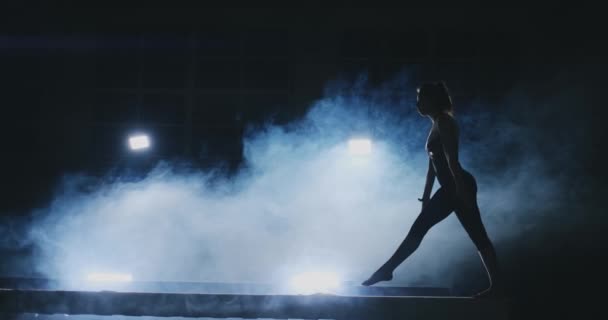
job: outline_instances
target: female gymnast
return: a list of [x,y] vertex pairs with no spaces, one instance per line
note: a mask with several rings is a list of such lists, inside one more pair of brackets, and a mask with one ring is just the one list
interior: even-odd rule
[[[390,281],[393,277],[393,271],[418,248],[423,238],[432,227],[454,212],[476,247],[489,278],[490,284],[489,288],[475,295],[475,297],[484,297],[495,296],[503,291],[499,280],[497,259],[494,247],[487,234],[481,218],[477,202],[477,186],[475,178],[467,171],[461,167],[458,156],[459,142],[459,128],[453,114],[453,105],[446,85],[442,82],[432,82],[421,85],[417,91],[417,109],[420,115],[428,117],[432,121],[432,126],[426,142],[426,150],[429,156],[429,164],[423,196],[418,200],[422,202],[422,210],[414,222],[406,237],[391,257],[361,285],[369,286],[381,281]],[[440,187],[430,198],[435,178],[439,181]]]

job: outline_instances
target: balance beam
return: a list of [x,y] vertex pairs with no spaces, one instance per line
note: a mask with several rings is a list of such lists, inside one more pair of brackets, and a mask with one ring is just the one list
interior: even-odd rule
[[[23,277],[0,277],[0,288],[10,289],[31,290],[96,291],[103,290],[125,292],[181,293],[216,294],[278,295],[287,295],[295,293],[284,286],[266,283],[208,282],[195,282],[147,281],[131,281],[127,283],[114,283],[110,282],[98,283],[95,287],[84,287],[77,281],[70,285],[66,283],[68,279],[29,278]],[[449,288],[425,287],[407,287],[373,286],[366,287],[352,282],[343,282],[336,288],[331,290],[331,294],[351,296],[452,296]]]
[[507,310],[504,302],[492,300],[481,300],[465,297],[392,297],[317,295],[253,295],[231,294],[200,294],[94,291],[17,290],[13,289],[0,289],[0,310],[6,313],[21,314],[25,313],[48,314],[91,315],[111,316],[110,315],[172,317],[242,318],[248,319],[261,318],[286,319],[290,318],[309,319],[383,319],[387,318],[412,319],[507,319]]

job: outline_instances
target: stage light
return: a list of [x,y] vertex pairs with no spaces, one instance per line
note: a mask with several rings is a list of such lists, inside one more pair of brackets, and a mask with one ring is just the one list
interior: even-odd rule
[[292,290],[298,293],[303,294],[326,293],[336,289],[339,287],[339,279],[337,275],[333,273],[327,272],[307,272],[295,276],[291,279],[290,286]]
[[131,282],[133,279],[132,275],[128,274],[116,273],[91,273],[87,275],[87,280],[91,282]]
[[348,143],[348,147],[349,151],[352,155],[368,155],[371,153],[372,147],[372,143],[370,139],[362,138],[359,138],[355,139],[350,139]]
[[137,135],[133,135],[129,137],[129,146],[131,150],[141,150],[149,148],[150,144],[150,140],[148,136],[144,134],[139,134]]

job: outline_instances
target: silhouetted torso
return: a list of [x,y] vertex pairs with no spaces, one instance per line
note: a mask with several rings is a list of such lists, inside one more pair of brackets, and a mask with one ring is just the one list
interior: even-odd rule
[[[442,187],[450,190],[455,189],[455,181],[447,161],[441,140],[440,134],[437,128],[436,124],[434,124],[428,137],[426,145],[426,149],[432,163],[437,179]],[[470,173],[463,169],[462,168],[463,177],[467,180],[473,179]]]
[[446,159],[441,140],[438,130],[436,129],[434,125],[428,137],[426,145],[426,149],[432,163],[437,179],[442,186],[446,187],[450,187],[454,185],[454,182]]

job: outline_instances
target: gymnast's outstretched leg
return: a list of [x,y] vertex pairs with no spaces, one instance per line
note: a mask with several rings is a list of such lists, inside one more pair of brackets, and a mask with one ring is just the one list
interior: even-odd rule
[[418,248],[424,237],[432,227],[447,217],[455,208],[454,193],[446,190],[442,187],[434,194],[416,219],[405,238],[391,257],[368,279],[361,284],[365,286],[369,286],[381,281],[388,281],[392,280],[394,270]]

